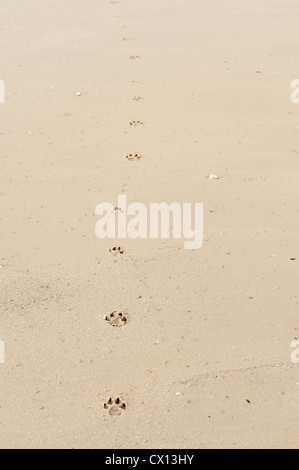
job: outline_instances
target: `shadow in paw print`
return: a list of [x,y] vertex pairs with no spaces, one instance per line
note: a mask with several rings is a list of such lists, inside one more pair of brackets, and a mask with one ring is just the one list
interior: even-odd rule
[[105,317],[105,320],[112,326],[117,327],[121,327],[127,324],[128,320],[125,314],[121,312],[117,312],[115,311]]
[[108,412],[111,416],[118,416],[122,415],[125,410],[127,409],[127,405],[126,404],[121,398],[117,397],[114,401],[111,397],[105,404],[104,402],[104,407]]

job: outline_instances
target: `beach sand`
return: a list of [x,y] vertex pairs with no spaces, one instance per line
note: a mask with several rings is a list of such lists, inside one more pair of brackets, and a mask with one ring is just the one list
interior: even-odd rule
[[[291,81],[299,77],[298,2],[294,0],[213,0],[116,0],[1,0],[1,52],[0,79],[6,83],[6,102],[0,105],[1,138],[0,237],[0,338],[5,344],[5,363],[0,365],[0,448],[298,448],[298,364],[291,362],[291,342],[298,337],[298,229],[298,145],[299,105],[290,103]],[[204,203],[204,242],[201,250],[184,250],[184,239],[99,240],[95,235],[95,208],[101,201],[116,204],[118,194],[126,195],[128,202]],[[125,313],[128,322],[120,328],[111,326],[104,318],[113,311]],[[127,406],[114,411],[102,405],[110,398],[120,397]],[[114,256],[108,250],[120,244],[125,253]],[[141,154],[140,160],[128,161],[129,152]],[[143,121],[143,126],[129,126],[132,121]],[[206,178],[214,172],[220,179]]]

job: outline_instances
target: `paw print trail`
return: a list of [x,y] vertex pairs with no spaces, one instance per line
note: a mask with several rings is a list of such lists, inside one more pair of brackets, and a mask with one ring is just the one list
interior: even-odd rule
[[[111,417],[120,416],[127,410],[127,404],[120,397],[114,398],[110,397],[107,402],[104,403],[103,407]],[[117,328],[122,328],[128,324],[128,319],[127,314],[119,311],[112,311],[111,313],[105,316],[105,320],[110,327]],[[142,158],[142,154],[135,152],[125,154],[126,161],[131,162],[138,162]],[[114,246],[108,250],[114,257],[122,257],[124,251],[122,247],[118,246]],[[145,123],[141,120],[131,120],[128,125],[132,128],[142,127]],[[122,43],[127,51],[127,44],[134,39],[128,35],[121,37]],[[129,61],[137,61],[141,59],[140,54],[128,54],[127,56]],[[133,101],[136,103],[143,101],[143,95],[135,93],[137,94],[133,94]],[[134,85],[142,83],[137,80],[130,81]],[[115,212],[122,211],[117,206],[114,210]]]

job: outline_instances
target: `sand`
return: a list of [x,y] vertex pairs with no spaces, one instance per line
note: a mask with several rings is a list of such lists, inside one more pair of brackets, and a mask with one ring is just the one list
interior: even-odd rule
[[[291,362],[291,342],[298,337],[298,195],[298,144],[299,106],[290,103],[291,81],[299,77],[298,4],[297,0],[172,0],[1,0],[1,54],[0,77],[6,84],[6,104],[0,104],[1,139],[0,236],[0,338],[5,344],[5,363],[0,365],[0,448],[298,448],[298,364]],[[101,202],[116,203],[118,194],[125,194],[129,202],[204,203],[204,242],[201,250],[185,250],[181,239],[97,240],[95,207]],[[114,311],[123,313],[127,321],[115,328],[105,317]],[[114,256],[108,250],[120,244],[125,253]],[[132,152],[142,156],[132,161],[125,157]],[[105,406],[110,397],[122,401]],[[206,178],[214,172],[220,179]],[[129,126],[134,120],[144,124]]]

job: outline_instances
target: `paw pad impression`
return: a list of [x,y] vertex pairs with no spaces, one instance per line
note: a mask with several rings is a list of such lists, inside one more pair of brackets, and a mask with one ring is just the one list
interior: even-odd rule
[[118,254],[122,255],[124,252],[124,251],[120,246],[116,246],[114,247],[109,249],[109,252],[113,254],[114,255],[118,255]]
[[139,159],[143,157],[140,154],[136,153],[132,154],[131,152],[131,154],[127,154],[126,156],[126,160],[127,159],[130,161],[136,161],[141,160]]
[[127,409],[127,405],[126,404],[122,399],[118,397],[115,399],[114,400],[110,397],[106,403],[104,403],[104,409],[106,409],[111,416],[119,416],[123,414],[123,412]]
[[127,324],[128,320],[125,314],[121,312],[113,311],[113,312],[105,317],[105,320],[112,326],[117,327],[121,327]]

